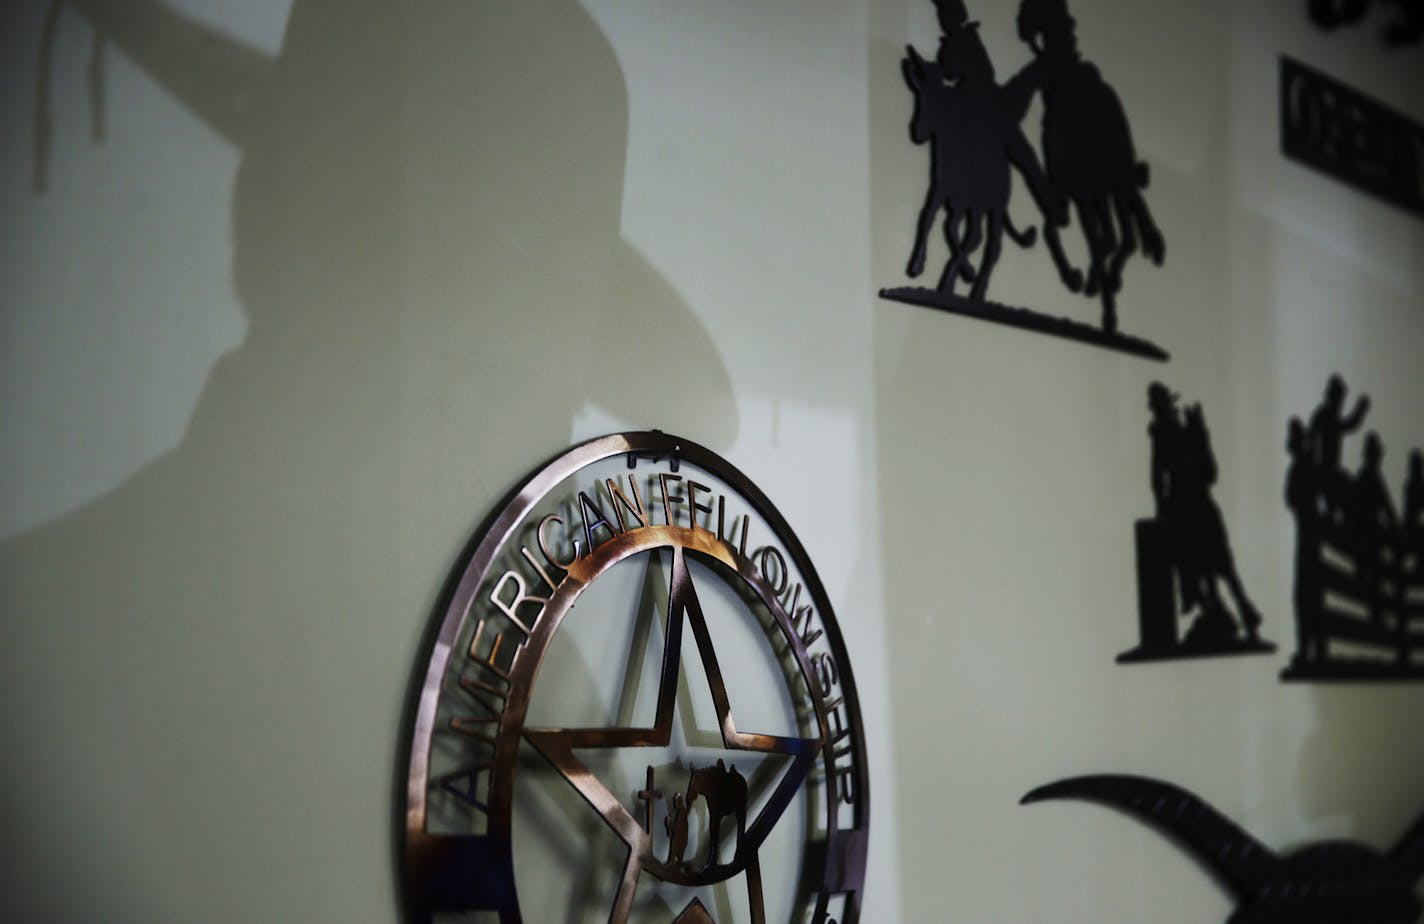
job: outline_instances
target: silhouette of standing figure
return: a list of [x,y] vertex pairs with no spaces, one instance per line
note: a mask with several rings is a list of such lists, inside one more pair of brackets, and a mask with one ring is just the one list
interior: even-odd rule
[[1407,549],[1414,559],[1414,566],[1417,570],[1424,561],[1424,454],[1418,449],[1413,449],[1409,456],[1407,478],[1404,491],[1403,528]]
[[1385,483],[1381,469],[1383,446],[1377,433],[1371,432],[1366,437],[1362,464],[1355,478],[1355,501],[1352,531],[1356,546],[1357,572],[1366,597],[1371,617],[1377,624],[1383,621],[1383,582],[1386,566],[1398,532],[1398,521],[1388,487]]
[[1297,416],[1289,420],[1286,447],[1291,460],[1288,471],[1285,492],[1287,505],[1295,516],[1297,528],[1293,603],[1295,607],[1297,628],[1297,662],[1323,661],[1327,654],[1327,637],[1321,632],[1319,614],[1322,598],[1319,570],[1321,547],[1319,487],[1304,424]]
[[1165,256],[1165,242],[1140,191],[1148,185],[1148,166],[1137,159],[1129,125],[1118,96],[1093,64],[1083,59],[1078,50],[1075,25],[1064,0],[1022,0],[1017,19],[1019,37],[1031,46],[1036,58],[1007,84],[1011,95],[1025,100],[1041,90],[1044,108],[1042,146],[1047,173],[1055,193],[1073,203],[1087,246],[1089,260],[1087,278],[1069,262],[1054,223],[1045,224],[1045,237],[1062,281],[1071,291],[1102,298],[1102,328],[1110,333],[1117,329],[1115,302],[1125,261],[1140,248],[1158,265]]
[[680,867],[686,866],[685,854],[688,842],[688,807],[682,792],[675,792],[670,802],[669,812],[664,819],[664,826],[669,838],[669,849],[667,861],[669,866]]
[[1355,408],[1348,416],[1343,413],[1347,388],[1339,374],[1330,376],[1322,403],[1312,415],[1309,428],[1309,441],[1313,462],[1319,472],[1327,479],[1338,479],[1343,474],[1340,461],[1343,437],[1356,430],[1360,427],[1369,408],[1369,397],[1363,394],[1357,401]]
[[[397,0],[291,1],[277,51],[252,48],[184,11],[239,5],[68,0],[58,34],[88,41],[93,21],[109,44],[231,144],[232,177],[213,166],[230,155],[191,153],[231,200],[231,278],[192,278],[192,298],[232,286],[247,317],[246,339],[213,368],[180,442],[102,497],[0,545],[8,682],[38,690],[60,670],[87,677],[123,677],[99,697],[36,697],[36,725],[53,731],[48,756],[74,773],[20,765],[6,779],[36,797],[0,827],[0,853],[11,856],[40,827],[73,849],[65,891],[21,881],[5,908],[43,907],[49,920],[165,920],[176,907],[222,906],[234,921],[398,918],[396,894],[383,880],[320,890],[270,857],[273,839],[301,855],[360,841],[368,826],[362,815],[291,785],[291,754],[344,775],[387,765],[391,742],[369,734],[369,715],[407,682],[410,666],[367,657],[397,645],[413,653],[473,512],[497,504],[503,485],[551,447],[566,445],[592,407],[616,420],[655,420],[672,404],[704,416],[711,445],[727,445],[737,431],[737,409],[722,352],[673,286],[622,235],[630,92],[613,45],[579,0],[413,4]],[[493,855],[477,876],[461,875],[458,854],[409,864],[410,919],[459,890],[460,907],[503,908],[514,894],[512,860]],[[227,864],[195,846],[192,818],[202,816],[203,837],[272,862]],[[639,331],[639,375],[615,375],[603,358],[624,349],[623,332]],[[524,920],[551,921],[558,890],[521,892]],[[181,733],[149,734],[145,748],[119,732],[149,721],[157,709]],[[191,154],[166,134],[139,149],[164,162]],[[254,761],[251,737],[231,733],[262,717],[256,741],[279,749]],[[151,888],[114,891],[87,874],[103,867],[114,883],[153,881]],[[166,262],[135,261],[131,272],[171,277]],[[43,628],[63,625],[70,638],[58,656]],[[104,247],[127,245],[132,228],[106,228]],[[347,680],[359,664],[380,673],[368,687]],[[567,876],[593,884],[602,868],[587,862]],[[118,125],[148,112],[145,103],[110,113]],[[169,326],[153,326],[143,337],[175,337]],[[142,422],[163,408],[135,407]]]

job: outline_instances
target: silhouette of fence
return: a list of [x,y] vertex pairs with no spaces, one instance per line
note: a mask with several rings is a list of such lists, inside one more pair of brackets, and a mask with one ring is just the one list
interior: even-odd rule
[[[1298,545],[1295,597],[1299,647],[1292,665],[1282,675],[1286,678],[1358,678],[1412,676],[1424,678],[1424,664],[1415,660],[1415,652],[1424,652],[1424,552],[1419,537],[1390,519],[1383,523],[1378,511],[1360,503],[1362,493],[1358,481],[1341,473],[1313,486],[1308,503],[1296,505]],[[1350,643],[1352,650],[1348,655],[1332,654],[1331,645],[1336,642]]]

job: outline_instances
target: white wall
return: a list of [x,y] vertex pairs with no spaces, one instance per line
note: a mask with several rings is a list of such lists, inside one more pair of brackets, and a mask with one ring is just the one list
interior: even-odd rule
[[[1276,61],[1286,51],[1424,120],[1420,50],[1381,53],[1372,30],[1320,36],[1297,3],[1072,2],[1083,49],[1121,94],[1153,180],[1147,198],[1169,241],[1165,266],[1128,265],[1122,323],[1173,351],[1167,366],[879,300],[878,287],[901,284],[926,163],[905,132],[911,104],[897,69],[906,42],[933,48],[934,10],[926,0],[661,2],[189,3],[173,4],[229,39],[177,39],[144,4],[92,5],[131,54],[109,44],[103,66],[105,139],[90,140],[89,21],[67,6],[52,43],[47,190],[33,188],[33,117],[44,8],[38,1],[5,6],[0,177],[0,650],[3,735],[0,904],[18,920],[390,921],[396,909],[395,820],[406,690],[442,586],[476,523],[534,465],[572,442],[615,429],[657,427],[712,446],[760,483],[800,533],[826,582],[854,656],[872,749],[875,806],[867,921],[1220,921],[1230,906],[1216,885],[1156,834],[1085,804],[1015,805],[1029,787],[1078,772],[1158,775],[1195,790],[1271,845],[1345,835],[1386,847],[1424,806],[1424,689],[1278,684],[1290,643],[1291,525],[1282,500],[1285,420],[1310,411],[1332,370],[1371,395],[1395,485],[1408,448],[1424,444],[1418,359],[1424,352],[1424,223],[1279,156]],[[1131,522],[1149,513],[1145,387],[1156,378],[1205,408],[1222,473],[1216,496],[1278,655],[1124,669],[1111,662],[1136,636]],[[1092,320],[1093,308],[1057,285],[1042,249],[1006,254],[994,279],[997,299]],[[1009,4],[971,3],[1003,79],[1025,61]]]

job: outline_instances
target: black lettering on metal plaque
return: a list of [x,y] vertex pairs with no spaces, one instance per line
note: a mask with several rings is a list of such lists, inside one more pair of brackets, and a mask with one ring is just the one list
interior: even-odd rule
[[870,819],[866,747],[850,663],[829,600],[801,544],[771,503],[744,475],[701,446],[654,431],[607,436],[571,449],[541,468],[495,515],[462,566],[427,653],[412,727],[404,810],[405,904],[417,922],[445,913],[484,911],[504,924],[599,918],[611,922],[855,924],[859,923]]
[[1064,780],[1035,789],[1022,798],[1022,805],[1052,799],[1082,799],[1115,808],[1166,834],[1214,875],[1239,904],[1229,919],[1230,924],[1270,924],[1275,921],[1296,924],[1417,924],[1424,908],[1415,889],[1424,875],[1424,813],[1418,818],[1388,854],[1358,841],[1340,839],[1309,844],[1284,855],[1273,851],[1194,794],[1163,781],[1128,775],[1093,775]]
[[1282,150],[1288,157],[1424,218],[1424,125],[1308,66],[1283,55],[1281,59],[1280,85]]

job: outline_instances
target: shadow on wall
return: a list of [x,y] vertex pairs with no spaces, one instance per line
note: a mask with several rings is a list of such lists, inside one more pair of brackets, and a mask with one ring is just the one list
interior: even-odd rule
[[1295,777],[1295,799],[1303,816],[1311,820],[1327,818],[1343,823],[1348,836],[1370,843],[1389,844],[1399,838],[1411,808],[1424,809],[1424,793],[1417,775],[1424,749],[1417,736],[1400,735],[1399,715],[1419,715],[1424,694],[1416,685],[1353,685],[1329,684],[1312,691],[1317,724],[1300,748]]
[[249,318],[249,339],[215,367],[182,443],[107,496],[0,547],[1,638],[7,661],[0,729],[14,754],[0,778],[27,803],[6,807],[0,850],[21,860],[9,906],[63,919],[162,920],[205,906],[233,921],[394,917],[390,809],[403,691],[441,579],[475,520],[530,465],[568,443],[577,415],[589,406],[636,427],[665,425],[718,449],[734,440],[737,420],[727,373],[707,334],[672,288],[619,236],[628,98],[615,53],[586,12],[572,0],[501,3],[296,0],[276,59],[241,45],[160,3],[69,0],[58,31],[95,29],[242,153],[233,200],[233,280]]

